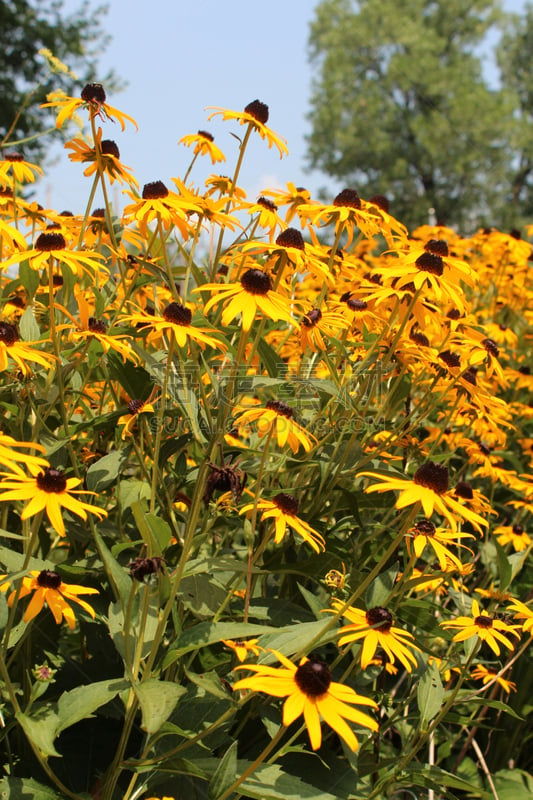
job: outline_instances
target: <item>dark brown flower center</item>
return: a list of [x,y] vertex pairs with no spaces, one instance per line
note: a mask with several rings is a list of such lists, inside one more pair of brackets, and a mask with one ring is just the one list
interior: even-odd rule
[[449,255],[448,245],[445,240],[433,239],[429,239],[424,246],[424,250],[435,255],[445,258]]
[[60,233],[48,233],[44,232],[39,235],[35,243],[35,249],[44,252],[66,249],[66,242],[64,236]]
[[519,366],[518,372],[520,372],[520,374],[526,375],[530,375],[531,373],[531,369],[529,366],[525,365],[520,367]]
[[88,322],[88,330],[91,332],[101,334],[105,334],[106,330],[106,325],[105,321],[97,319],[93,317],[89,317]]
[[95,208],[91,213],[91,217],[99,219],[105,219],[105,209],[101,208]]
[[515,535],[519,535],[523,534],[524,531],[523,526],[519,524],[516,524],[512,526],[512,531]]
[[4,155],[4,159],[7,161],[12,162],[21,162],[24,160],[23,155],[17,152],[12,152]]
[[427,272],[434,275],[440,276],[443,274],[444,264],[441,256],[430,252],[425,252],[416,259],[415,263],[419,270]]
[[245,108],[244,111],[253,117],[255,120],[264,125],[266,125],[269,118],[269,110],[267,105],[257,99],[248,104]]
[[156,181],[147,183],[143,187],[142,198],[151,200],[164,198],[168,196],[169,190],[162,181]]
[[292,516],[294,516],[298,513],[299,503],[295,497],[286,493],[280,493],[272,498],[272,502],[285,514]]
[[431,461],[427,461],[417,469],[413,478],[414,483],[429,489],[440,495],[444,494],[448,490],[449,484],[449,476],[448,469],[444,466]]
[[499,349],[497,345],[493,340],[489,338],[484,338],[481,343],[487,352],[495,357],[499,357]]
[[60,586],[62,581],[60,575],[54,571],[48,570],[42,570],[37,577],[37,582],[40,587],[53,589],[57,590]]
[[8,198],[9,199],[13,198],[13,191],[11,188],[7,187],[3,187],[1,188],[0,189],[0,197]]
[[385,608],[377,606],[370,609],[366,612],[366,619],[369,626],[387,632],[389,631],[393,623],[393,618],[390,612]]
[[300,691],[308,697],[318,697],[327,693],[331,683],[331,674],[327,664],[314,658],[310,659],[297,667],[294,678]]
[[358,298],[354,297],[350,297],[345,301],[349,309],[356,312],[360,311],[364,311],[368,306],[367,302]]
[[318,309],[312,309],[304,316],[302,320],[302,324],[306,327],[310,328],[315,326],[319,323],[322,318],[322,312]]
[[278,207],[274,202],[263,196],[260,196],[257,201],[257,204],[260,205],[266,209],[273,212],[277,211]]
[[460,358],[456,353],[452,353],[449,349],[438,354],[438,357],[449,367],[460,367]]
[[457,309],[450,309],[447,313],[447,318],[454,320],[458,320],[462,315],[460,311]]
[[204,130],[198,130],[197,135],[205,139],[210,142],[214,142],[214,136],[210,133]]
[[245,291],[253,295],[265,295],[272,290],[272,282],[269,276],[263,271],[259,269],[251,268],[246,271],[242,276],[240,280],[242,286]]
[[411,330],[410,335],[410,339],[418,345],[424,347],[429,347],[429,340],[426,335],[419,331],[415,331]]
[[141,411],[145,404],[144,400],[136,399],[132,399],[127,403],[128,410],[132,415],[137,414]]
[[141,582],[144,582],[144,578],[149,575],[155,574],[159,572],[164,572],[164,559],[160,556],[153,556],[155,557],[147,558],[138,557],[128,564],[131,577]]
[[165,321],[178,325],[187,327],[190,326],[192,318],[192,311],[188,308],[177,302],[172,302],[163,310],[162,315]]
[[429,520],[425,518],[420,520],[415,524],[414,529],[417,534],[427,536],[434,536],[436,529],[434,523]]
[[470,483],[465,481],[460,481],[456,484],[455,491],[456,496],[463,498],[468,500],[473,499],[474,495],[472,487]]
[[5,322],[0,322],[0,342],[9,347],[16,343],[20,339],[17,329],[15,325]]
[[112,140],[103,140],[101,143],[101,151],[103,155],[108,155],[112,156],[117,159],[120,159],[120,152],[118,147],[116,143]]
[[464,380],[471,384],[475,386],[477,384],[476,371],[475,367],[468,367],[464,372],[462,376]]
[[83,89],[81,93],[81,98],[86,102],[100,104],[105,103],[106,99],[106,94],[102,85],[98,83],[88,83]]
[[294,228],[288,228],[279,234],[275,241],[276,245],[286,247],[290,247],[305,251],[305,245],[304,240],[300,231]]
[[491,628],[493,623],[492,618],[486,615],[479,615],[474,620],[475,625],[484,628]]
[[49,467],[46,467],[36,478],[36,482],[39,489],[48,493],[62,494],[65,490],[67,485],[67,480],[62,470]]
[[266,404],[266,409],[274,410],[277,414],[288,418],[292,418],[294,414],[294,410],[288,405],[281,401],[277,400],[269,400]]
[[381,194],[377,194],[372,196],[369,200],[369,202],[374,204],[387,213],[389,213],[390,207],[390,203],[387,197]]
[[335,197],[332,204],[337,207],[345,207],[357,209],[361,209],[361,201],[358,192],[352,189],[346,188]]

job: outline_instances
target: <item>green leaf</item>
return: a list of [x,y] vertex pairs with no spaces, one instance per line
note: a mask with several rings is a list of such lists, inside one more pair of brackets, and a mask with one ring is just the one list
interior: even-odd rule
[[237,767],[237,756],[238,742],[234,741],[229,747],[222,758],[209,784],[208,796],[208,800],[216,800],[235,782]]
[[99,552],[114,590],[115,596],[121,600],[123,607],[127,604],[129,595],[132,588],[132,581],[124,568],[116,560],[100,535],[96,530],[94,534]]
[[142,716],[141,728],[150,734],[156,733],[171,715],[177,705],[179,698],[186,692],[186,688],[170,681],[161,681],[154,678],[138,684],[133,687],[141,708]]
[[118,487],[118,496],[123,510],[129,509],[134,502],[139,502],[143,500],[149,500],[151,496],[151,486],[145,481],[138,480],[132,479],[134,480],[121,480]]
[[128,683],[121,679],[111,679],[80,686],[63,693],[59,698],[57,704],[57,723],[55,737],[63,730],[80,721],[94,716],[93,712],[114,698],[119,693],[128,688]]
[[6,776],[0,782],[0,797],[3,800],[30,800],[30,798],[38,798],[38,800],[64,800],[64,795],[59,795],[53,790],[31,779],[18,778],[11,776]]
[[373,608],[377,606],[386,607],[388,599],[395,584],[398,573],[397,567],[395,566],[379,574],[376,578],[370,585],[366,593],[365,600],[367,608]]
[[54,747],[55,733],[58,721],[58,717],[51,709],[43,714],[30,716],[18,711],[15,716],[27,737],[31,742],[45,757],[52,756],[61,757]]
[[99,493],[114,483],[118,476],[123,463],[125,462],[127,455],[127,451],[123,449],[110,452],[101,458],[89,467],[86,474],[87,488],[91,491]]
[[503,547],[499,544],[498,539],[494,537],[491,542],[496,550],[497,557],[499,578],[500,580],[499,587],[500,591],[504,591],[510,585],[512,578],[512,566],[504,551]]
[[421,726],[422,730],[426,730],[429,722],[437,715],[441,708],[444,694],[444,690],[438,669],[435,663],[430,663],[422,675],[419,681],[417,691],[417,697],[418,705],[421,716]]
[[40,337],[40,330],[32,310],[29,306],[24,312],[20,318],[19,325],[20,334],[23,340],[29,342],[38,341]]
[[167,653],[163,663],[163,668],[165,669],[185,654],[225,639],[241,639],[249,637],[257,637],[269,632],[275,632],[276,628],[248,623],[222,623],[202,622],[186,630],[178,637],[172,650]]
[[[286,773],[279,765],[260,764],[254,771],[239,787],[239,793],[256,800],[338,800],[338,796],[316,788],[304,782],[300,777]],[[237,772],[241,775],[251,766],[252,762],[240,760],[237,763]]]
[[131,504],[131,508],[136,524],[150,555],[161,555],[162,551],[166,548],[172,536],[172,532],[169,525],[162,519],[154,514],[148,513],[144,513],[140,503],[137,501]]
[[221,585],[209,574],[200,574],[186,577],[181,580],[177,596],[183,602],[184,606],[199,616],[209,617],[213,615],[225,600],[227,596],[227,589]]
[[[301,651],[306,652],[311,641],[316,645],[337,638],[337,632],[331,627],[331,619],[326,618],[318,621],[286,626],[274,634],[267,634],[261,638],[261,646],[266,648],[280,651],[284,656],[289,656]],[[266,659],[261,659],[265,664],[274,661],[276,656],[272,655]]]
[[189,670],[185,669],[185,673],[187,677],[191,682],[200,687],[206,692],[224,700],[228,700],[228,689],[225,687],[217,673],[214,671],[197,674]]
[[533,795],[533,777],[531,774],[519,769],[512,770],[507,769],[497,771],[493,776],[496,790],[499,800],[530,800]]

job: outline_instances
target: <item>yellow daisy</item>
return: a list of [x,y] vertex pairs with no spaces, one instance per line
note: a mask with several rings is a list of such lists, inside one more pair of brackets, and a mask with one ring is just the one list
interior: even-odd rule
[[183,137],[179,140],[178,144],[182,144],[188,147],[194,147],[193,153],[195,157],[199,155],[208,155],[213,165],[218,162],[222,162],[226,161],[226,157],[214,142],[214,137],[208,132],[200,129],[197,134],[190,134]]
[[295,454],[301,446],[308,453],[317,441],[315,437],[293,420],[294,411],[290,406],[279,400],[269,400],[264,407],[258,407],[247,409],[236,418],[235,423],[239,428],[247,425],[252,422],[257,422],[257,432],[261,438],[269,434],[273,430],[278,443],[282,448],[287,442]]
[[[288,527],[295,531],[318,553],[325,550],[325,539],[307,523],[297,516],[299,505],[298,500],[292,495],[285,493],[279,493],[270,500],[258,500],[257,509],[263,512],[260,520],[273,519],[275,523],[275,543],[280,544],[286,534]],[[244,506],[239,513],[241,514],[250,512],[256,504],[252,502]]]
[[471,678],[482,681],[484,685],[495,680],[498,685],[508,694],[512,691],[516,692],[516,685],[515,683],[504,678],[498,674],[498,670],[488,668],[483,665],[479,664],[471,671]]
[[[95,613],[92,607],[78,596],[84,594],[98,594],[98,590],[93,588],[63,583],[59,574],[50,570],[31,570],[29,576],[22,577],[22,586],[18,594],[19,598],[25,597],[33,592],[33,596],[25,612],[23,619],[27,623],[37,616],[46,604],[52,612],[57,624],[61,624],[63,618],[69,627],[74,630],[75,624],[75,616],[73,610],[68,601],[77,603],[94,619]],[[8,605],[12,605],[18,591],[13,591],[8,598]]]
[[179,348],[188,347],[190,340],[195,341],[203,350],[206,345],[223,351],[227,350],[227,346],[223,340],[209,334],[209,329],[196,326],[192,324],[192,310],[181,303],[173,301],[164,308],[160,316],[154,316],[144,313],[140,313],[124,316],[120,321],[136,326],[139,331],[149,330],[147,339],[149,343],[156,343],[160,341],[164,333],[173,338]]
[[75,489],[81,484],[81,480],[77,478],[67,478],[62,470],[53,468],[48,466],[40,470],[36,465],[28,464],[29,471],[33,473],[31,477],[23,475],[11,475],[1,473],[8,476],[0,481],[0,502],[17,501],[28,501],[21,514],[21,519],[25,520],[41,511],[45,510],[50,521],[59,536],[65,536],[65,528],[61,513],[62,506],[86,521],[88,512],[102,518],[107,516],[107,511],[82,501],[73,496],[77,494],[94,494],[96,493]]
[[210,120],[214,117],[220,115],[223,120],[236,120],[242,125],[249,125],[262,139],[267,141],[269,148],[276,146],[280,154],[280,159],[284,155],[288,155],[288,149],[286,141],[272,130],[266,126],[269,116],[269,110],[267,105],[258,100],[254,100],[247,105],[243,112],[233,111],[218,107],[209,107],[216,109],[209,115],[208,120]]
[[244,662],[250,652],[257,657],[263,648],[257,646],[258,638],[254,638],[246,641],[221,640],[225,645],[234,651],[239,661]]
[[101,253],[94,251],[74,251],[67,248],[67,243],[62,233],[55,231],[39,233],[33,248],[16,252],[3,262],[3,269],[13,264],[27,261],[32,269],[39,270],[48,265],[50,256],[58,262],[67,266],[73,274],[81,276],[84,272],[92,279],[95,274],[106,269],[98,262],[106,258]]
[[260,664],[246,664],[235,669],[250,669],[257,674],[237,681],[233,686],[234,690],[246,689],[263,692],[276,697],[286,697],[283,708],[283,725],[288,726],[303,714],[313,751],[317,750],[322,744],[321,718],[343,739],[351,750],[356,751],[359,746],[358,740],[346,720],[353,722],[359,726],[374,731],[378,731],[378,724],[373,718],[353,708],[351,704],[361,705],[377,709],[377,704],[369,698],[359,695],[350,687],[332,681],[328,664],[314,658],[303,658],[297,666],[277,651],[272,651],[285,668],[275,668]]
[[72,97],[60,90],[50,93],[47,97],[48,102],[41,105],[42,108],[49,107],[58,108],[59,112],[56,119],[56,128],[61,128],[66,120],[73,117],[79,109],[86,108],[89,112],[89,117],[107,120],[118,121],[124,132],[127,122],[131,123],[138,129],[137,123],[132,117],[106,103],[106,94],[102,85],[98,83],[89,83],[83,88],[80,99]]
[[444,628],[459,629],[453,637],[453,641],[464,641],[476,636],[482,641],[486,642],[496,655],[500,654],[499,642],[509,649],[513,649],[514,645],[506,634],[510,634],[519,638],[517,631],[518,625],[511,625],[481,612],[478,600],[472,599],[471,616],[460,616],[452,620],[439,623]]

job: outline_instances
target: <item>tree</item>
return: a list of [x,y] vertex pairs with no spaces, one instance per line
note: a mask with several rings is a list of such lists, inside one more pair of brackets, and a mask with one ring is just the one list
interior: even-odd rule
[[527,5],[522,15],[510,14],[497,50],[497,59],[501,74],[502,83],[512,95],[513,117],[514,125],[512,147],[513,154],[512,173],[507,200],[507,207],[516,218],[519,214],[530,221],[533,215],[533,139],[532,135],[533,117],[533,76],[531,70],[531,65],[533,58],[533,6]]
[[508,173],[509,110],[506,92],[489,88],[483,76],[479,50],[490,29],[501,19],[498,3],[488,0],[366,0],[323,0],[318,4],[310,35],[310,57],[316,71],[312,90],[310,120],[313,128],[308,140],[309,165],[347,182],[367,197],[381,192],[392,201],[391,211],[410,226],[425,223],[432,208],[438,220],[469,227],[483,220],[488,223],[495,206],[495,195],[501,199]]
[[[49,92],[59,88],[71,93],[96,77],[97,55],[102,52],[109,40],[102,30],[101,20],[106,11],[105,5],[90,9],[86,1],[74,14],[64,15],[63,0],[0,0],[0,144],[4,144],[6,136],[9,132],[9,143],[16,143],[43,132],[47,127],[54,125],[54,115],[39,108]],[[57,58],[68,63],[69,68],[80,70],[79,83],[69,74],[50,72],[46,60],[38,52],[45,47]],[[33,138],[23,144],[24,155],[40,161],[44,153],[43,139]],[[109,73],[104,80],[117,85],[116,77]]]

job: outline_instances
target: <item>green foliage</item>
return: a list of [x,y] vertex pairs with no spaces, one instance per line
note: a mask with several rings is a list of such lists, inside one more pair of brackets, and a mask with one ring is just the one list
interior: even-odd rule
[[[309,163],[340,181],[353,184],[366,199],[379,192],[389,198],[393,212],[409,225],[421,224],[434,212],[436,219],[468,228],[484,220],[489,225],[509,200],[512,170],[518,151],[512,148],[515,103],[508,92],[489,87],[483,74],[480,54],[489,34],[503,19],[494,0],[431,2],[427,0],[360,0],[323,0],[318,4],[310,35],[310,58],[315,70],[309,118],[312,126],[308,149]],[[524,53],[512,31],[508,32],[514,48],[502,77],[512,73],[521,89],[523,80],[516,75],[515,64],[519,52],[525,65],[530,63],[530,50]]]

